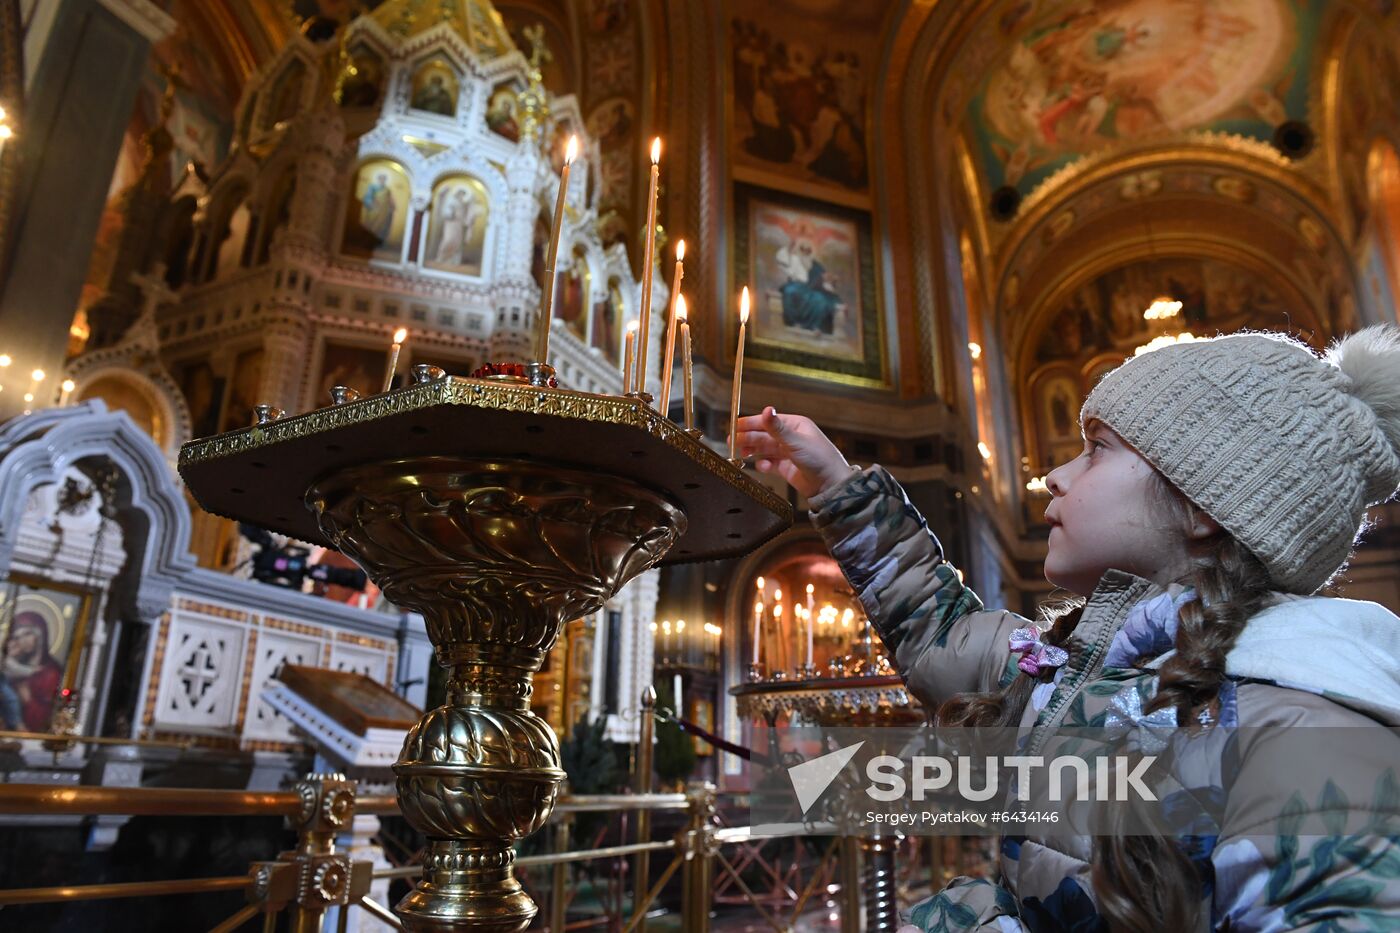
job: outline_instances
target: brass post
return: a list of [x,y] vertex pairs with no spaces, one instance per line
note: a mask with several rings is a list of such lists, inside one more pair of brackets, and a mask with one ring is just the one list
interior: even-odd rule
[[287,906],[289,933],[322,933],[326,908],[335,904],[345,911],[351,901],[368,892],[373,865],[367,861],[353,866],[347,855],[335,853],[335,835],[353,822],[355,785],[342,774],[310,774],[294,787],[301,801],[300,811],[291,820],[298,833],[296,849],[280,853],[276,861],[254,863],[251,867],[250,901],[270,913]]
[[896,900],[896,881],[894,857],[902,836],[895,834],[865,837],[860,838],[864,866],[863,881],[864,894],[865,930],[869,933],[895,933],[899,925]]
[[[568,864],[560,860],[552,869],[552,882],[549,929],[550,933],[561,933],[565,930],[567,906],[566,892],[568,875]],[[570,827],[573,817],[571,813],[563,813],[554,828],[554,846],[556,853],[564,853],[568,851],[570,842]]]
[[841,864],[840,868],[842,904],[841,915],[841,933],[861,933],[861,914],[863,903],[861,887],[859,881],[860,844],[857,838],[848,836],[841,840]]
[[[638,793],[644,795],[652,791],[653,748],[656,696],[655,687],[649,684],[644,690],[641,697],[640,724],[640,737],[637,762],[636,788]],[[633,908],[635,913],[649,889],[649,869],[650,853],[643,852],[636,855],[633,888]],[[650,810],[642,809],[637,813],[636,828],[636,842],[641,843],[650,841]],[[636,926],[637,933],[646,933],[645,905]]]
[[689,821],[682,839],[686,861],[683,878],[682,929],[688,933],[709,933],[709,921],[714,859],[713,818],[715,811],[715,785],[709,782],[691,783],[687,790]]

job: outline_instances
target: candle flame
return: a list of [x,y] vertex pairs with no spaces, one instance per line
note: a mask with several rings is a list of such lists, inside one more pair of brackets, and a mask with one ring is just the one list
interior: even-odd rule
[[401,344],[406,341],[408,333],[407,329],[401,327],[395,331],[392,338],[392,342],[396,344]]
[[806,585],[806,593],[810,594],[814,593],[814,586],[811,582]]
[[577,157],[579,145],[578,142],[578,137],[575,135],[570,137],[566,150],[565,157],[565,164],[571,164]]
[[0,367],[7,367],[11,365],[13,359],[7,354],[0,354]]
[[632,320],[627,326],[627,331],[635,333],[639,328],[640,322],[636,320]]
[[682,239],[677,241],[676,254],[677,263],[683,261],[685,253],[685,241]]
[[678,321],[687,321],[687,305],[685,300],[683,294],[678,294],[676,302],[676,316]]
[[655,164],[659,163],[661,147],[661,142],[660,137],[657,137],[653,140],[650,152],[651,154],[651,162]]
[[774,597],[776,601],[781,601],[782,597],[782,592],[781,587],[775,590]]
[[71,379],[66,379],[61,385],[62,390],[65,392],[72,392],[76,386],[75,382]]
[[765,587],[765,577],[759,576],[756,582],[756,586],[758,590],[763,590]]
[[45,371],[36,367],[31,374],[34,381],[39,382],[43,381],[46,377]]
[[741,293],[740,310],[740,315],[741,323],[746,323],[749,317],[750,309],[750,300],[748,287],[744,286]]

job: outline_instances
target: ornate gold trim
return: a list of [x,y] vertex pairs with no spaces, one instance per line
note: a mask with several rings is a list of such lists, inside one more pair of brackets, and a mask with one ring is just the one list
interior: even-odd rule
[[439,381],[403,388],[339,406],[329,407],[183,444],[178,459],[181,469],[335,429],[441,405],[456,405],[628,426],[645,431],[691,459],[776,514],[789,514],[790,505],[773,491],[734,466],[697,439],[638,399],[508,384],[460,377],[449,377]]

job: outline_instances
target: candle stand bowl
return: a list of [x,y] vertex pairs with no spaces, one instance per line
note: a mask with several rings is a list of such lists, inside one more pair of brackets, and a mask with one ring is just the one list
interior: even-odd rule
[[438,663],[450,670],[445,704],[427,712],[408,734],[395,769],[399,802],[407,820],[430,839],[421,879],[395,909],[409,931],[524,930],[537,910],[512,873],[513,843],[544,826],[563,780],[557,736],[530,708],[532,681],[565,621],[597,611],[627,581],[653,565],[739,556],[779,533],[793,521],[788,503],[639,401],[497,381],[450,377],[185,444],[179,470],[202,508],[341,551],[356,560],[391,601],[423,614]]

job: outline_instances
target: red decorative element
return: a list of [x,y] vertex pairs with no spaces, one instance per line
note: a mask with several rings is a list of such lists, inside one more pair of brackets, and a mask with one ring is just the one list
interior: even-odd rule
[[[493,376],[508,376],[529,379],[530,374],[525,364],[505,362],[507,363],[487,363],[470,373],[472,378],[485,378]],[[548,380],[548,388],[558,388],[558,383],[555,377],[551,375]]]

